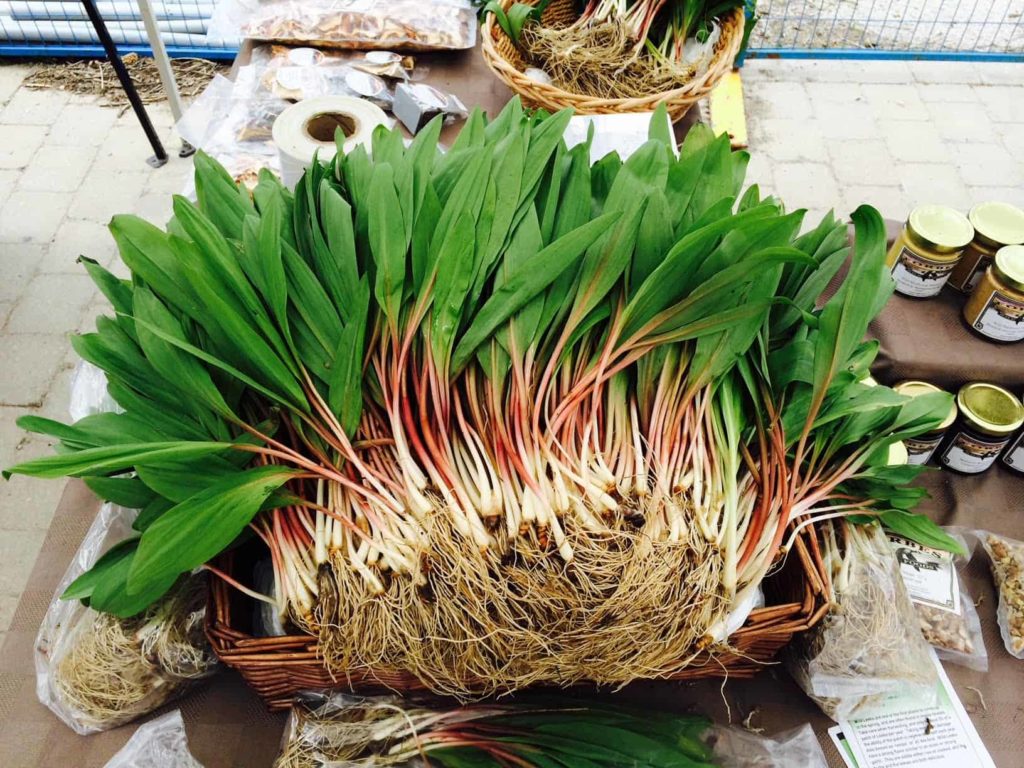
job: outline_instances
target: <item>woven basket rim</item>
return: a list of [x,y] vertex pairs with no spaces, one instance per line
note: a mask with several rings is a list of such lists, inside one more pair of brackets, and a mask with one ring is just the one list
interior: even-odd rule
[[[722,35],[710,65],[703,73],[678,88],[641,97],[610,98],[573,93],[551,84],[541,83],[530,79],[502,55],[496,42],[509,39],[494,21],[494,14],[486,14],[481,31],[481,47],[483,56],[489,68],[512,89],[528,99],[539,103],[564,104],[577,108],[605,112],[651,111],[657,104],[664,102],[688,106],[704,96],[731,67],[742,41],[745,18],[743,8],[739,6],[721,18]],[[523,0],[502,0],[502,6],[507,10],[512,4]],[[525,0],[529,4],[535,4],[536,0]]]

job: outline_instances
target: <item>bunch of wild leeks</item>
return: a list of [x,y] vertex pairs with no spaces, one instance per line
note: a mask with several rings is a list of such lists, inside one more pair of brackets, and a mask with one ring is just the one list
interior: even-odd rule
[[528,3],[515,2],[506,10],[500,0],[491,0],[484,8],[485,13],[494,14],[495,21],[506,35],[517,44],[532,64],[543,69],[556,85],[571,92],[608,98],[643,97],[679,88],[707,69],[715,52],[721,33],[721,19],[744,4],[744,0],[589,0],[576,3],[578,16],[571,25],[548,26],[540,22],[550,0]]
[[[853,212],[857,243],[849,260],[846,226],[831,217],[800,235],[803,214],[742,186],[748,156],[696,125],[675,157],[663,113],[654,116],[650,140],[624,162],[614,153],[591,165],[587,143],[568,148],[561,138],[570,114],[527,114],[514,100],[490,123],[477,111],[445,154],[436,152],[440,123],[434,121],[406,148],[400,133],[377,130],[371,145],[309,168],[293,194],[266,173],[250,198],[208,157],[196,157],[197,205],[178,197],[166,232],[132,216],[116,216],[110,226],[133,278],[120,281],[91,260],[84,262],[117,313],[72,342],[79,355],[107,372],[110,394],[126,412],[94,415],[70,425],[24,416],[22,427],[60,440],[60,452],[7,470],[40,477],[79,476],[104,498],[140,510],[136,536],[106,555],[69,590],[101,611],[132,616],[250,530],[267,543],[276,575],[275,605],[297,626],[317,635],[330,669],[385,667],[410,671],[435,690],[466,697],[537,683],[614,682],[671,674],[692,662],[810,522],[855,513],[879,516],[898,532],[932,545],[951,546],[937,527],[909,510],[922,493],[905,485],[919,469],[884,465],[890,443],[934,428],[948,412],[948,394],[909,398],[861,383],[878,348],[862,336],[893,290],[884,265],[884,222],[869,206]],[[840,288],[820,309],[815,302],[848,260]]]
[[282,750],[274,768],[320,768],[339,765],[354,767],[423,765],[447,768],[485,768],[495,766],[510,768],[616,768],[620,766],[673,766],[677,768],[710,768],[719,764],[705,740],[711,724],[704,718],[618,705],[614,707],[569,699],[531,697],[515,703],[469,705],[451,709],[408,704],[396,699],[366,699],[336,696],[327,698],[317,697],[293,707]]

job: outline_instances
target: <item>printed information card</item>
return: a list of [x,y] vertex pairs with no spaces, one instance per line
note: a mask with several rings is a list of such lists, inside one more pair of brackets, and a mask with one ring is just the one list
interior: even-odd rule
[[934,652],[932,656],[939,675],[938,702],[935,706],[922,706],[914,698],[894,696],[886,703],[884,711],[872,717],[841,722],[828,732],[850,768],[996,768],[994,763],[984,746]]

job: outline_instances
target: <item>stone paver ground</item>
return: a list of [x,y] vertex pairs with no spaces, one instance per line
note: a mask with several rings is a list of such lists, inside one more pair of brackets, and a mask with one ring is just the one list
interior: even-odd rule
[[[963,209],[980,200],[1001,199],[1024,207],[1024,65],[899,62],[878,63],[754,61],[744,68],[751,160],[747,179],[780,196],[790,208],[807,207],[815,218],[831,207],[844,216],[862,202],[872,203],[888,217],[903,218],[916,203],[941,202]],[[134,212],[160,224],[170,215],[170,195],[182,189],[192,161],[176,158],[169,109],[158,105],[148,110],[173,156],[165,168],[152,169],[144,162],[151,152],[133,115],[98,106],[93,98],[20,87],[29,67],[0,64],[0,467],[48,452],[45,441],[22,434],[14,421],[25,412],[65,419],[75,357],[66,336],[88,330],[105,303],[74,260],[82,253],[117,271],[123,270],[105,226],[113,213]],[[5,632],[60,497],[63,483],[16,477],[0,485],[0,641]]]

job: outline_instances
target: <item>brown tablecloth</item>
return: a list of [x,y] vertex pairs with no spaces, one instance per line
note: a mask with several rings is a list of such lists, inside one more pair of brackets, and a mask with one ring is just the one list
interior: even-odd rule
[[[0,655],[0,767],[5,768],[100,768],[133,734],[135,725],[79,738],[36,700],[32,649],[36,632],[57,584],[100,506],[81,481],[70,481],[67,486]],[[954,389],[965,379],[989,378],[1009,385],[1018,391],[1024,388],[1024,349],[986,344],[963,328],[952,296],[923,303],[894,297],[872,330],[883,343],[877,370],[883,383],[899,378],[924,378]],[[740,722],[753,711],[752,723],[772,734],[810,722],[818,733],[831,766],[843,766],[825,731],[831,723],[778,667],[770,666],[754,680],[635,684],[616,694],[597,694],[677,711],[702,711],[719,722]],[[1024,765],[1024,664],[1005,652],[995,622],[996,596],[982,558],[976,557],[968,572],[968,589],[978,602],[991,666],[987,675],[948,664],[949,675],[998,767],[1008,768]],[[264,768],[273,764],[285,717],[268,713],[235,673],[225,671],[169,708],[182,708],[193,754],[207,768]],[[1024,478],[1000,467],[976,479],[932,471],[924,480],[934,496],[922,506],[941,523],[987,528],[1024,540]],[[419,61],[430,66],[428,81],[459,95],[469,105],[480,105],[492,112],[503,105],[509,93],[488,71],[476,51],[464,54],[422,56]],[[988,708],[984,710],[971,686],[982,691]],[[685,132],[688,122],[677,127],[677,133]]]

